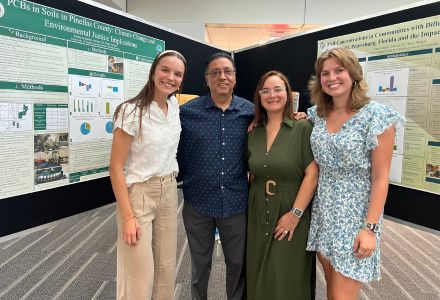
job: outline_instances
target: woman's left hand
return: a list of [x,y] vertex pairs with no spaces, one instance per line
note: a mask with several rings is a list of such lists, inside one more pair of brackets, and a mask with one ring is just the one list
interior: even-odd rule
[[296,217],[289,211],[282,216],[281,217],[278,221],[277,225],[274,232],[274,238],[278,239],[278,241],[284,240],[283,239],[287,236],[288,236],[288,240],[289,242],[292,238],[294,233],[294,231],[299,221],[300,220]]
[[372,256],[372,255],[376,248],[376,235],[368,232],[364,229],[362,229],[358,234],[355,239],[354,244],[354,250],[355,256],[359,259],[367,258],[368,257]]

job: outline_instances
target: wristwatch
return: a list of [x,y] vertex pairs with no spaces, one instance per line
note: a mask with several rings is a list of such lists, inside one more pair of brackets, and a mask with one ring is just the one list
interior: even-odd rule
[[380,225],[377,223],[369,223],[367,222],[365,226],[368,229],[372,232],[377,233],[378,233],[380,229]]
[[292,208],[291,211],[293,214],[295,216],[299,218],[302,216],[303,212],[301,209],[297,208]]

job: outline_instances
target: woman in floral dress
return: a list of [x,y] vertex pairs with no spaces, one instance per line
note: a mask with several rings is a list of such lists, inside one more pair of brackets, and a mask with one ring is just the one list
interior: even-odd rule
[[318,59],[315,66],[316,75],[309,83],[310,94],[316,105],[307,111],[314,126],[311,137],[311,145],[314,157],[320,168],[318,187],[312,207],[312,216],[307,250],[316,251],[325,273],[328,299],[356,299],[363,283],[380,279],[380,235],[383,211],[388,189],[388,179],[394,144],[395,128],[404,120],[399,114],[390,108],[372,101],[366,96],[368,88],[362,76],[362,69],[355,55],[350,50],[339,48],[325,51]]

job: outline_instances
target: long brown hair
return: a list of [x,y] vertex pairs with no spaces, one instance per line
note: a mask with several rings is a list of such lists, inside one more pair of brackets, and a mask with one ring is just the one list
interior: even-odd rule
[[272,70],[262,75],[257,85],[254,95],[255,114],[253,124],[260,124],[267,121],[267,112],[261,104],[261,96],[259,92],[264,85],[266,80],[270,77],[275,76],[279,77],[284,83],[287,95],[287,100],[286,104],[284,108],[283,115],[284,118],[290,118],[290,106],[293,100],[293,96],[291,88],[289,81],[285,75],[281,71]]
[[122,107],[124,107],[122,113],[122,118],[124,117],[127,106],[125,104],[129,103],[135,105],[133,109],[129,114],[129,115],[133,114],[134,119],[138,113],[139,115],[139,129],[141,129],[142,123],[142,117],[144,113],[148,111],[151,104],[153,100],[154,94],[154,81],[153,77],[156,69],[161,59],[168,56],[172,56],[176,57],[182,61],[184,65],[184,72],[181,85],[178,90],[168,96],[168,98],[178,92],[181,93],[183,86],[183,80],[186,72],[187,66],[186,61],[182,54],[176,51],[172,50],[166,50],[158,55],[154,60],[151,66],[147,82],[140,92],[134,97],[120,104],[116,109],[114,113],[113,119],[115,122],[118,117]]
[[351,50],[344,48],[335,48],[326,51],[320,55],[315,64],[315,76],[312,76],[309,82],[308,87],[312,100],[317,106],[317,115],[324,118],[332,109],[334,105],[332,97],[324,92],[321,85],[321,74],[324,62],[331,57],[335,58],[348,72],[353,81],[353,85],[351,95],[351,100],[348,109],[351,111],[357,111],[371,100],[367,97],[368,86],[363,77],[362,67],[360,65],[356,56]]

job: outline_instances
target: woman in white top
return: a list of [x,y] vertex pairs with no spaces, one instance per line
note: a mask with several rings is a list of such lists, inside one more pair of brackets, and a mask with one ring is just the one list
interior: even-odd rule
[[117,299],[173,299],[174,291],[177,238],[177,195],[175,175],[178,171],[176,156],[181,128],[179,117],[179,107],[174,94],[181,89],[187,62],[179,52],[168,50],[158,55],[152,64],[148,80],[145,86],[137,96],[121,104],[115,111],[113,141],[110,162],[110,177],[117,204],[118,241],[117,246]]

